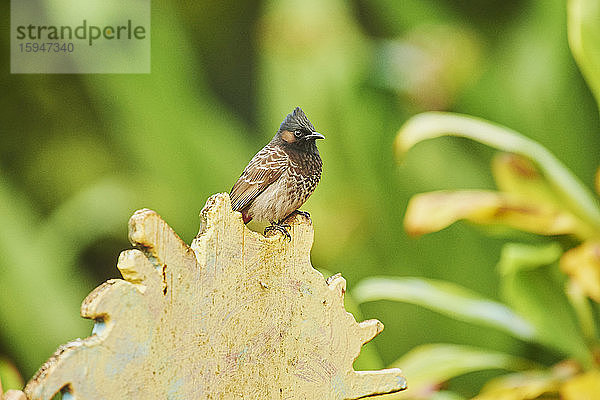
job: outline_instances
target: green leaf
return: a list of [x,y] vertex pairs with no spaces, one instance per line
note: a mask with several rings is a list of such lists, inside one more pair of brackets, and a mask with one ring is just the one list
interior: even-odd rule
[[[554,371],[544,370],[528,371],[520,373],[509,374],[492,380],[486,384],[480,394],[472,400],[525,400],[541,398],[546,398],[541,396],[548,394],[555,394],[559,387],[561,380]],[[557,398],[553,396],[549,398]]]
[[600,2],[597,0],[568,0],[568,37],[572,53],[589,85],[595,96],[597,102],[600,103]]
[[600,232],[600,212],[597,201],[588,188],[583,185],[556,157],[540,144],[510,129],[476,118],[458,114],[438,112],[429,112],[414,116],[406,122],[400,130],[396,139],[395,147],[398,154],[402,155],[419,142],[429,139],[444,136],[457,136],[471,139],[501,150],[521,155],[533,161],[548,181],[556,194],[570,211],[596,230]]
[[571,279],[568,283],[565,292],[569,301],[575,312],[582,333],[590,343],[597,341],[598,331],[597,331],[593,308],[582,287],[575,280]]
[[415,397],[448,380],[458,376],[477,371],[493,369],[516,371],[535,368],[536,364],[528,360],[503,353],[464,345],[446,344],[426,344],[415,348],[394,362],[391,366],[401,368],[408,381],[408,389],[405,395],[410,398]]
[[428,397],[428,400],[466,400],[466,398],[454,392],[446,391],[440,391],[432,394]]
[[518,243],[509,243],[504,246],[502,250],[501,258],[498,265],[498,269],[501,275],[505,276],[518,273],[519,271],[536,269],[536,268],[549,265],[557,261],[563,253],[561,246],[557,243],[551,243],[545,246],[534,246]]
[[591,365],[592,359],[584,338],[577,324],[575,315],[564,292],[565,284],[565,276],[558,270],[556,259],[560,254],[555,244],[543,247],[523,245],[507,244],[503,248],[499,265],[502,277],[501,282],[501,293],[508,304],[517,312],[522,315],[534,324],[538,341],[568,356],[576,358],[585,365]]
[[515,313],[505,305],[485,298],[473,292],[452,283],[428,279],[405,277],[375,277],[362,280],[352,291],[353,298],[361,304],[368,301],[387,300],[398,301],[418,305],[459,320],[499,329],[523,340],[532,340],[536,334],[533,325]]
[[24,386],[24,382],[22,376],[12,362],[5,358],[0,358],[0,398],[2,397],[3,391],[5,392],[11,389],[17,390],[21,390]]
[[492,171],[496,185],[501,192],[512,193],[527,198],[533,203],[549,203],[557,206],[561,206],[560,202],[556,195],[544,177],[533,162],[531,162],[528,158],[511,153],[499,153],[492,159]]

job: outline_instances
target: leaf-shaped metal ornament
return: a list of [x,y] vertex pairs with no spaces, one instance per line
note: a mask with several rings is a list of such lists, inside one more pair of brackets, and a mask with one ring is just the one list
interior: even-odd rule
[[110,280],[93,291],[82,304],[82,316],[96,320],[93,336],[65,344],[42,367],[25,388],[29,400],[50,399],[61,390],[76,399],[316,399],[354,399],[406,389],[406,382],[399,369],[358,372],[351,367],[363,344],[381,332],[383,326],[377,319],[358,323],[344,308],[345,280],[339,275],[327,280],[310,265],[310,250],[313,240],[313,227],[307,218],[297,215],[288,220],[292,241],[288,242],[280,235],[265,237],[246,228],[239,213],[232,211],[228,194],[217,194],[210,198],[201,213],[201,231],[190,246],[186,245],[156,213],[150,210],[140,210],[129,220],[129,238],[137,249],[124,251],[119,258],[118,267],[124,278]]

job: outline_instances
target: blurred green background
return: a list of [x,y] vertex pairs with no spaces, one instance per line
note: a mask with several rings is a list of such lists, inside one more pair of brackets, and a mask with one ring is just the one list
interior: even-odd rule
[[[417,276],[453,281],[492,299],[498,299],[495,267],[505,238],[487,235],[479,228],[459,223],[439,233],[416,240],[406,236],[402,222],[408,199],[415,193],[439,189],[493,188],[489,165],[493,150],[463,139],[443,139],[419,145],[401,164],[395,159],[392,145],[399,127],[413,114],[427,110],[447,110],[475,115],[506,125],[544,144],[590,187],[600,160],[597,107],[568,49],[564,0],[350,0],[176,2],[152,1],[152,73],[145,75],[12,75],[9,69],[9,2],[2,2],[0,138],[0,356],[12,361],[27,380],[62,342],[90,335],[92,322],[79,318],[79,306],[85,295],[105,280],[119,276],[115,266],[119,252],[127,248],[127,219],[137,208],[154,208],[188,244],[198,231],[198,213],[211,193],[229,191],[250,158],[272,137],[285,115],[300,105],[326,140],[318,142],[325,169],[318,189],[303,208],[311,213],[316,231],[311,263],[316,267],[344,274],[350,291],[361,279],[374,275]],[[411,305],[380,301],[360,305],[361,317],[381,319],[387,329],[369,345],[381,360],[364,362],[363,367],[385,367],[417,345],[433,342],[479,345],[550,364],[562,358],[501,333],[463,323]],[[495,371],[470,374],[450,382],[457,392],[470,397]],[[533,243],[544,240],[526,236]]]

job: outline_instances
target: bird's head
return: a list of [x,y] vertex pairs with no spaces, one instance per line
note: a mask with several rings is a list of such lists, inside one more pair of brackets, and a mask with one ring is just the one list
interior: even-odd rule
[[281,124],[276,136],[281,140],[282,144],[300,148],[314,147],[316,139],[324,139],[325,137],[316,131],[314,127],[300,107],[296,107],[292,113],[288,114]]

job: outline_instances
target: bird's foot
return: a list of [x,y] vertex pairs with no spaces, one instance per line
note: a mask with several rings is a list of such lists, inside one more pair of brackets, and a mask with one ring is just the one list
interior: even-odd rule
[[299,210],[296,210],[292,212],[282,220],[285,221],[291,218],[296,215],[300,215],[306,218],[312,223],[310,215],[308,212]]
[[309,212],[298,210],[291,214],[295,214],[293,213],[306,217],[310,222],[311,218]]
[[274,231],[278,231],[282,233],[288,240],[289,241],[291,241],[291,236],[288,231],[287,229],[289,229],[290,225],[283,223],[272,223],[272,225],[266,227],[264,231],[264,235],[267,236],[267,232]]

